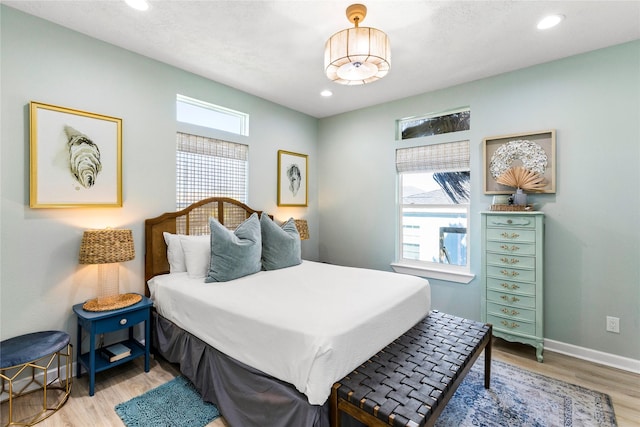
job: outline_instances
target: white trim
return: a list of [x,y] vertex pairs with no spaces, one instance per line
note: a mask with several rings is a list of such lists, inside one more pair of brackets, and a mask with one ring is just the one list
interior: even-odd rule
[[397,262],[391,264],[392,269],[398,273],[407,274],[422,277],[459,283],[467,284],[476,277],[474,274],[449,270],[442,270],[407,264]]
[[[226,130],[228,132],[244,136],[249,136],[249,114],[197,99],[178,94],[176,96],[176,103],[188,104],[219,115],[225,117],[237,119],[239,128],[237,132],[236,131]],[[212,128],[218,130],[225,131],[225,129]]]
[[548,339],[544,339],[545,350],[554,352],[593,362],[638,374],[640,374],[640,360],[633,359],[578,346]]

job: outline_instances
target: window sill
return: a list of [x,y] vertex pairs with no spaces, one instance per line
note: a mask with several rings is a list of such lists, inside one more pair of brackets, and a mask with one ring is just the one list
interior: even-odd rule
[[423,266],[418,266],[410,264],[398,263],[392,263],[391,266],[395,272],[405,274],[413,275],[428,278],[453,282],[467,284],[476,277],[474,274],[463,272],[450,271],[425,267]]

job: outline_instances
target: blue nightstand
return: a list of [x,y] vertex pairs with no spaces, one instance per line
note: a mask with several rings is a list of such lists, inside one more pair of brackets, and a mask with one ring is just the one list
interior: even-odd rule
[[[145,359],[145,373],[150,370],[150,313],[153,302],[148,298],[143,296],[141,301],[131,306],[115,310],[96,312],[87,311],[82,308],[83,303],[74,305],[72,310],[76,313],[78,322],[77,337],[78,341],[77,362],[77,377],[81,377],[81,366],[84,366],[89,374],[89,395],[93,397],[95,386],[95,374],[127,362],[144,355]],[[130,355],[117,361],[111,362],[97,354],[96,343],[96,335],[114,332],[127,328],[129,332],[129,338],[121,343],[132,349]],[[145,321],[144,344],[136,340],[133,336],[133,326]],[[90,347],[89,352],[81,354],[82,328],[90,334]]]

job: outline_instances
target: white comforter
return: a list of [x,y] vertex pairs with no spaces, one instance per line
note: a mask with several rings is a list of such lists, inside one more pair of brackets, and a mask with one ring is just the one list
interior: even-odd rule
[[300,265],[274,271],[264,271],[229,282],[204,284],[203,279],[190,279],[186,272],[156,276],[149,281],[151,296],[160,314],[227,355],[270,375],[294,385],[296,389],[305,394],[311,404],[322,404],[328,399],[332,384],[343,377],[427,315],[430,308],[430,288],[427,280],[401,274],[303,261]]

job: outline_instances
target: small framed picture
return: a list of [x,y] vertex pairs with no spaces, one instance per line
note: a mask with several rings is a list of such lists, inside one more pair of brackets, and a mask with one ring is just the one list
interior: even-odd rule
[[105,207],[122,207],[122,119],[36,102],[30,102],[30,208]]
[[483,178],[485,194],[512,194],[516,189],[501,184],[496,181],[498,177],[512,167],[523,167],[528,170],[537,173],[544,178],[544,188],[535,192],[542,193],[556,193],[556,139],[555,130],[548,130],[539,132],[514,134],[484,138],[483,143]]
[[277,189],[277,206],[308,206],[308,156],[306,155],[282,150],[278,150]]

